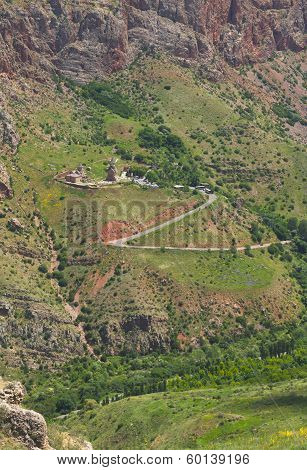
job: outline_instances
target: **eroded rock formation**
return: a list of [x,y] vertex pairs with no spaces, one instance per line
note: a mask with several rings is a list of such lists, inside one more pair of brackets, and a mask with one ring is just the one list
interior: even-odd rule
[[42,415],[33,411],[24,409],[20,406],[25,394],[25,390],[21,383],[17,382],[5,384],[0,391],[0,425],[1,429],[4,433],[17,439],[25,445],[29,449],[46,449],[50,448],[48,443],[47,430],[47,426],[45,420]]
[[100,0],[94,8],[84,1],[79,2],[56,0],[50,0],[45,5],[37,1],[28,3],[28,7],[11,6],[4,4],[0,21],[0,73],[13,74],[21,70],[27,75],[41,78],[42,70],[49,72],[56,68],[67,76],[82,82],[103,77],[107,74],[124,66],[134,60],[141,50],[158,49],[169,53],[187,65],[195,64],[204,69],[211,69],[216,62],[225,60],[234,66],[251,61],[260,61],[269,57],[274,51],[290,49],[294,51],[303,50],[306,15],[303,0],[120,0],[116,1]]
[[[5,295],[0,295],[0,347],[4,360],[12,366],[20,365],[23,363],[27,363],[29,367],[37,368],[39,363],[42,361],[51,365],[64,361],[75,355],[82,355],[84,350],[77,327],[74,326],[71,320],[67,318],[57,310],[31,296],[27,292],[15,291],[13,288],[8,290]],[[16,311],[21,312],[16,316]]]
[[170,344],[167,317],[160,317],[143,314],[136,314],[123,319],[104,322],[99,329],[99,335],[101,339],[101,344],[108,354],[118,354],[123,351],[127,352],[136,351],[143,354],[158,350],[169,350]]
[[[13,153],[16,152],[20,139],[18,134],[16,130],[12,119],[10,115],[4,110],[0,106],[0,149],[4,146],[8,146],[12,149]],[[0,60],[1,62],[1,57]]]
[[13,196],[13,192],[11,186],[9,174],[7,172],[6,168],[0,162],[0,200],[6,198],[10,198]]

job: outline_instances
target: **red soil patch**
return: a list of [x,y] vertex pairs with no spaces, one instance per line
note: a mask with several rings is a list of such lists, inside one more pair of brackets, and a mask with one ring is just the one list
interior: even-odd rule
[[179,348],[183,351],[186,345],[189,341],[189,339],[184,333],[180,332],[177,336],[177,340],[179,344]]
[[193,209],[196,205],[198,201],[196,200],[192,200],[185,203],[185,204],[181,206],[171,207],[166,209],[145,224],[144,225],[144,229],[157,225],[159,225],[162,223],[177,217],[184,213],[188,212]]
[[91,291],[91,294],[95,296],[106,284],[110,278],[114,275],[115,269],[115,268],[113,265],[112,267],[107,273],[102,276],[99,275],[99,273],[96,273],[93,280],[94,281],[94,285]]
[[102,241],[105,243],[127,237],[137,233],[142,230],[142,226],[140,225],[136,227],[132,224],[128,222],[124,221],[118,221],[114,220],[110,221],[102,227],[101,236]]
[[101,240],[106,243],[128,237],[136,234],[150,227],[159,225],[180,215],[193,209],[196,205],[198,201],[196,200],[192,200],[187,202],[183,206],[171,207],[166,209],[162,212],[147,222],[143,224],[132,223],[125,221],[120,221],[112,220],[107,223],[102,227],[101,236]]

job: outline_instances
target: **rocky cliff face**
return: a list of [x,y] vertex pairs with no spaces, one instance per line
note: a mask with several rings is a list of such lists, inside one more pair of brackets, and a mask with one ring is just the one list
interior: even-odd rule
[[6,362],[12,365],[19,365],[25,362],[31,367],[37,367],[38,363],[42,361],[51,365],[74,356],[75,355],[82,355],[84,351],[77,328],[73,325],[71,320],[66,318],[57,311],[53,309],[24,292],[10,291],[7,297],[1,295],[1,288],[0,291],[0,347],[2,355]]
[[0,162],[0,201],[5,198],[11,198],[13,195],[13,191],[11,187],[10,178],[8,173],[5,167]]
[[47,430],[47,426],[44,417],[36,412],[24,409],[20,406],[25,394],[25,388],[18,382],[5,384],[0,391],[0,425],[2,432],[17,439],[29,449],[46,449],[50,448],[48,443]]
[[132,315],[127,318],[120,319],[113,319],[113,321],[107,321],[102,323],[99,329],[99,340],[98,344],[102,347],[105,353],[115,355],[125,352],[129,353],[135,351],[141,354],[146,354],[155,351],[165,351],[169,350],[170,346],[169,332],[167,318],[165,317],[160,318],[157,316],[146,315],[145,313]]
[[9,147],[12,152],[15,153],[18,147],[20,139],[18,134],[16,130],[12,119],[10,115],[0,106],[0,148],[5,147]]
[[212,69],[216,63],[220,63],[224,60],[234,66],[250,61],[258,61],[268,58],[274,51],[290,49],[294,51],[303,50],[306,15],[304,0],[122,0],[116,2],[105,0],[95,2],[95,6],[83,1],[78,2],[59,0],[50,0],[44,4],[38,1],[26,3],[24,7],[12,6],[2,2],[0,21],[0,73],[12,74],[19,72],[42,79],[42,71],[49,72],[56,69],[68,76],[81,82],[103,77],[107,74],[124,66],[134,60],[141,50],[156,49],[169,53],[187,65],[196,64],[205,71]]

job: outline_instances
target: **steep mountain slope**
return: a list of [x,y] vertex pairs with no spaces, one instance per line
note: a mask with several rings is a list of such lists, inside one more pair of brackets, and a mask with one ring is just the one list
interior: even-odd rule
[[[0,176],[1,220],[1,343],[3,356],[8,362],[26,363],[32,366],[81,354],[88,349],[98,355],[105,353],[168,351],[172,348],[198,347],[204,338],[224,340],[229,334],[237,337],[298,319],[302,308],[300,288],[292,275],[297,267],[288,248],[274,253],[236,254],[235,247],[264,242],[272,242],[292,236],[287,227],[289,216],[303,218],[306,202],[302,189],[305,181],[305,128],[304,105],[305,75],[303,50],[304,4],[299,1],[273,1],[179,2],[168,1],[76,2],[55,0],[46,3],[25,1],[1,2],[0,29],[0,133],[1,153]],[[217,203],[209,210],[157,234],[161,252],[126,252],[101,246],[108,238],[136,232],[200,203],[199,193],[174,191],[174,185],[194,186],[206,181],[218,196]],[[57,173],[76,168],[82,161],[90,178],[98,180],[105,177],[107,160],[115,154],[120,171],[131,165],[137,174],[147,174],[161,186],[158,190],[144,190],[131,185],[101,190],[81,190],[60,184],[54,178]],[[163,253],[163,245],[228,247],[234,251],[229,255]],[[80,87],[70,79],[82,83],[108,77],[105,83]],[[147,237],[141,244],[153,245],[158,241]],[[220,82],[207,81],[206,75]]]
[[[30,79],[2,79],[2,88],[20,136],[18,153],[9,140],[1,164],[11,177],[12,199],[3,199],[3,216],[0,221],[3,272],[1,283],[3,301],[10,315],[3,315],[3,354],[6,359],[24,361],[34,366],[41,359],[59,359],[83,352],[83,332],[71,322],[82,325],[85,337],[97,355],[130,352],[168,351],[174,347],[182,349],[199,346],[203,338],[243,337],[247,331],[269,328],[271,324],[285,324],[299,317],[301,309],[299,286],[290,276],[294,265],[278,259],[270,260],[270,253],[260,253],[251,258],[244,254],[220,256],[216,254],[127,252],[101,246],[100,240],[109,233],[116,238],[117,230],[136,231],[147,224],[153,224],[197,200],[196,194],[174,191],[172,185],[194,175],[194,167],[219,195],[216,206],[187,222],[170,228],[170,233],[157,233],[159,245],[225,246],[253,244],[255,236],[265,242],[278,240],[271,226],[264,224],[258,208],[275,217],[303,216],[305,204],[301,189],[304,181],[304,147],[288,138],[287,124],[267,108],[263,109],[266,97],[279,98],[260,85],[253,87],[263,101],[258,102],[243,92],[236,82],[238,76],[248,91],[251,78],[233,73],[235,80],[217,86],[195,78],[190,71],[168,63],[168,57],[155,58],[143,56],[133,67],[114,76],[111,82],[118,96],[125,96],[129,103],[134,103],[135,114],[128,117],[119,116],[109,108],[84,99],[78,86],[72,91],[64,80],[41,84]],[[84,163],[90,176],[99,180],[105,173],[105,163],[115,150],[120,169],[131,163],[139,171],[154,168],[162,186],[159,190],[143,190],[132,186],[88,191],[64,186],[53,179],[57,173]],[[179,136],[184,144],[181,172],[170,180],[170,165],[167,157],[158,149],[147,149],[140,145],[139,134],[146,125],[156,131],[162,122]],[[285,70],[291,70],[293,60],[302,61],[290,55]],[[11,221],[16,218],[22,226],[12,231]],[[245,73],[256,75],[258,69],[252,68]],[[281,257],[291,258],[286,247]],[[54,237],[55,252],[50,244],[51,233]],[[303,123],[297,121],[294,127],[304,129]],[[126,160],[128,154],[139,161]],[[301,87],[303,76],[297,73]],[[243,315],[246,323],[239,324]],[[301,101],[296,101],[298,112]]]
[[14,0],[11,5],[2,0],[2,13],[0,21],[0,47],[1,53],[0,72],[12,74],[19,72],[29,75],[40,77],[56,68],[68,76],[79,81],[87,81],[99,78],[132,62],[141,50],[148,48],[166,51],[186,65],[194,63],[206,74],[217,78],[223,73],[221,65],[224,60],[233,65],[266,59],[275,51],[288,50],[301,51],[305,45],[303,40],[305,13],[303,0],[228,0],[224,1],[210,0],[205,2],[197,0],[186,2],[182,0],[136,0],[77,2],[58,0],[51,0],[46,3]]
[[[79,329],[74,325],[71,315],[67,312],[57,289],[50,282],[43,273],[49,269],[45,266],[52,260],[52,241],[51,232],[36,204],[36,191],[28,186],[29,177],[18,165],[16,154],[20,140],[18,132],[9,113],[3,110],[0,115],[1,144],[0,201],[0,301],[1,359],[9,364],[18,366],[27,365],[35,368],[42,364],[56,364],[76,354],[83,354],[84,350]],[[16,102],[10,100],[8,94],[1,95],[13,109]],[[6,82],[4,78],[2,85],[6,90]]]
[[15,184],[15,201],[4,205],[0,225],[1,242],[0,247],[0,322],[1,340],[0,338],[1,356],[8,364],[19,366],[26,364],[31,367],[37,367],[41,364],[54,364],[62,361],[76,354],[81,355],[85,352],[78,329],[73,323],[73,319],[64,309],[63,303],[56,290],[41,271],[50,258],[51,254],[46,239],[45,228],[34,206],[24,206],[16,201],[17,197]]
[[[0,0],[0,371],[9,381],[22,380],[28,391],[25,405],[48,418],[50,444],[55,448],[72,449],[90,448],[89,439],[96,448],[305,448],[306,431],[303,405],[306,398],[306,256],[307,248],[306,193],[306,63],[304,53],[306,8],[304,0],[47,0]],[[12,388],[0,393],[0,420],[5,409],[6,428],[0,434],[0,448],[46,447],[45,421],[41,418],[42,442],[19,441],[24,427],[16,427],[12,407],[2,398]],[[211,206],[121,247],[108,245],[110,241],[140,233],[203,205],[208,196],[195,187],[205,187],[213,193]],[[147,187],[127,179],[112,185],[103,185],[111,158],[119,174],[146,177]],[[86,174],[84,187],[67,185],[59,176],[81,167]],[[32,412],[17,408],[23,417]],[[276,416],[276,403],[283,414]],[[197,247],[208,251],[188,251]]]

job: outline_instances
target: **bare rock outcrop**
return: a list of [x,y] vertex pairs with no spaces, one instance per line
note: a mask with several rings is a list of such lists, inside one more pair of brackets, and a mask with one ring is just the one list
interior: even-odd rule
[[20,382],[15,382],[11,383],[8,383],[4,388],[0,389],[0,401],[3,401],[9,404],[19,405],[23,400],[25,395],[25,389]]
[[123,351],[130,352],[135,350],[139,353],[144,354],[157,350],[169,350],[170,344],[167,317],[161,318],[144,314],[137,314],[126,318],[120,319],[114,319],[111,321],[107,321],[101,324],[99,329],[99,333],[101,340],[101,345],[107,354],[118,354]]
[[0,108],[0,148],[6,145],[10,147],[15,154],[18,147],[20,139],[18,134],[16,130],[11,116],[4,110]]
[[11,198],[13,195],[13,191],[12,189],[9,175],[5,167],[0,162],[0,200],[6,198]]
[[[44,302],[31,296],[25,291],[18,291],[11,288],[1,295],[1,288],[0,291],[0,351],[6,363],[12,366],[20,366],[23,362],[32,368],[37,368],[39,363],[42,361],[52,366],[76,355],[84,355],[84,349],[78,328],[74,325],[71,319],[67,318],[61,311],[50,306]],[[16,316],[15,311],[20,311],[20,315]]]
[[34,1],[23,7],[4,3],[0,19],[0,73],[11,75],[17,72],[29,76],[38,77],[53,70],[57,70],[69,77],[81,82],[102,78],[113,71],[119,69],[132,62],[141,51],[160,50],[166,52],[186,65],[193,64],[204,70],[211,71],[217,63],[222,64],[224,60],[235,66],[243,63],[260,61],[268,58],[276,51],[286,50],[299,51],[303,50],[306,18],[305,6],[303,0],[195,0],[123,0],[116,2],[109,0],[102,0],[94,5],[82,0],[78,2],[57,0],[50,0],[45,3]]
[[48,443],[47,430],[47,426],[45,420],[42,415],[33,411],[24,409],[20,406],[25,394],[25,390],[21,383],[17,382],[6,384],[0,391],[0,420],[1,430],[8,435],[17,439],[25,445],[29,449],[46,449],[50,448]]

